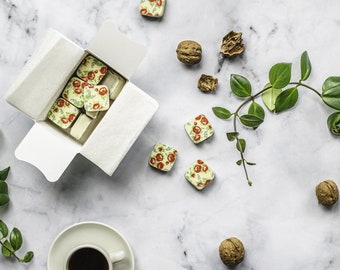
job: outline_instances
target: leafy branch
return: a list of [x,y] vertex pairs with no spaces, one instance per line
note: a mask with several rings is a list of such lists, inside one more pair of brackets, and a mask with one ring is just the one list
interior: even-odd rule
[[18,257],[16,253],[21,247],[23,243],[23,240],[21,232],[17,228],[13,228],[10,233],[8,228],[6,224],[1,220],[0,221],[0,231],[1,235],[2,235],[0,239],[1,251],[3,256],[9,258],[13,257],[19,262],[23,263],[27,263],[31,261],[33,259],[34,253],[31,251],[26,252],[26,253],[23,258]]
[[[235,74],[231,74],[230,79],[230,86],[232,91],[235,95],[243,100],[234,113],[223,107],[212,107],[213,112],[218,118],[223,119],[233,118],[233,130],[226,133],[228,141],[235,142],[236,148],[240,155],[240,159],[235,163],[240,166],[242,165],[248,185],[252,186],[252,182],[249,177],[247,167],[256,164],[245,159],[246,140],[240,136],[237,125],[239,122],[244,126],[255,130],[264,122],[265,116],[265,109],[258,103],[254,101],[261,96],[264,104],[269,111],[275,113],[280,113],[285,111],[294,107],[298,100],[300,88],[304,88],[313,92],[328,106],[336,110],[340,110],[340,77],[328,77],[324,82],[322,88],[322,93],[320,93],[314,88],[304,83],[309,78],[312,68],[308,54],[305,50],[301,56],[300,61],[300,77],[299,81],[291,81],[291,77],[292,63],[278,63],[272,66],[269,72],[269,81],[263,89],[252,95],[252,86],[248,79],[243,76]],[[340,136],[340,111],[337,111],[329,116],[327,120],[328,127],[331,133],[336,136]],[[248,105],[247,113],[242,114],[242,109]]]
[[[19,229],[13,228],[10,233],[8,227],[1,219],[0,222],[0,240],[1,252],[4,257],[11,258],[15,258],[19,262],[23,263],[27,263],[31,261],[35,254],[31,251],[26,252],[23,258],[20,258],[16,253],[21,247],[23,243],[22,235]],[[10,170],[10,166],[0,171],[0,206],[8,205],[9,200],[8,191],[8,186],[5,181],[7,178]]]

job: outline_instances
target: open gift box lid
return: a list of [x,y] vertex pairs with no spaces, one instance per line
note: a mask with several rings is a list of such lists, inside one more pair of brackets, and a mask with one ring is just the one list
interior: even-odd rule
[[108,174],[112,175],[116,168],[152,117],[158,108],[158,104],[155,100],[129,81],[125,85],[121,92],[85,143],[81,144],[57,128],[46,120],[48,111],[63,90],[66,83],[74,73],[84,56],[90,53],[118,72],[128,80],[146,53],[145,47],[130,40],[123,36],[111,22],[105,22],[90,43],[86,51],[54,30],[49,29],[40,46],[34,53],[17,79],[7,93],[6,100],[36,122],[15,151],[17,158],[28,162],[39,168],[50,182],[57,181],[76,155],[80,153],[99,167]]

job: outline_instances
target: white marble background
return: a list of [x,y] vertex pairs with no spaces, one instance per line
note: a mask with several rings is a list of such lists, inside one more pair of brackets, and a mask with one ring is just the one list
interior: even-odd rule
[[[0,95],[3,96],[49,27],[55,28],[84,48],[104,20],[111,19],[124,34],[148,47],[148,53],[131,80],[159,101],[160,109],[131,149],[113,176],[109,177],[79,155],[57,183],[48,183],[37,169],[15,158],[14,150],[34,123],[0,98],[0,167],[12,167],[8,181],[11,199],[10,207],[0,210],[0,216],[10,227],[17,226],[24,235],[24,249],[33,249],[36,258],[28,265],[20,265],[0,257],[0,269],[45,269],[49,247],[58,233],[68,226],[80,221],[91,220],[107,223],[120,231],[129,241],[134,251],[137,269],[217,270],[226,269],[218,257],[218,246],[223,239],[234,236],[242,240],[246,249],[246,259],[234,269],[316,270],[327,269],[340,269],[340,210],[338,204],[329,211],[318,204],[314,192],[315,185],[324,179],[332,179],[340,185],[340,142],[329,134],[325,123],[330,111],[314,93],[302,90],[298,104],[294,109],[279,115],[267,114],[264,123],[256,132],[240,129],[248,144],[247,158],[258,163],[248,171],[254,183],[253,187],[247,186],[242,169],[235,164],[238,157],[233,145],[227,141],[225,133],[231,130],[231,122],[218,119],[212,114],[211,106],[224,106],[234,110],[241,101],[230,94],[229,77],[231,73],[243,74],[252,82],[254,91],[259,90],[267,81],[269,67],[278,62],[292,62],[298,66],[300,54],[307,49],[314,68],[308,83],[318,89],[329,75],[340,75],[340,2],[335,0],[303,0],[231,1],[225,0],[205,1],[201,0],[167,1],[166,12],[162,20],[147,20],[138,14],[139,1],[107,0],[96,1],[38,0],[0,0]],[[180,155],[171,173],[162,174],[146,165],[153,144],[158,141],[176,147]],[[243,56],[224,64],[220,73],[216,73],[218,52],[222,37],[231,30],[242,32],[246,48]],[[197,192],[184,178],[184,173],[194,160],[199,158],[205,160],[216,172],[216,181],[203,192]],[[216,132],[212,139],[197,146],[190,141],[183,128],[185,122],[199,113],[206,113]],[[186,38],[198,41],[203,46],[203,60],[199,65],[191,68],[186,67],[177,60],[175,51],[178,43]],[[196,87],[197,80],[202,73],[214,75],[219,79],[219,86],[215,94],[203,94]]]

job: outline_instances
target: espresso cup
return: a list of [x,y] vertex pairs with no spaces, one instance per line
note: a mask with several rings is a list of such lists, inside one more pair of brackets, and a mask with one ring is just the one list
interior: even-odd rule
[[125,252],[121,250],[122,251],[110,252],[110,253],[99,247],[95,245],[83,245],[77,247],[71,251],[69,255],[67,256],[64,268],[66,270],[113,270],[113,264],[123,260],[125,257]]

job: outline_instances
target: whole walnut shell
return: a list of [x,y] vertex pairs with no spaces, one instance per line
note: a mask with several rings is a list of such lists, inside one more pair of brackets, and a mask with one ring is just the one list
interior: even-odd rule
[[244,247],[242,243],[239,239],[235,237],[231,237],[222,241],[219,247],[219,251],[220,257],[223,263],[228,266],[234,266],[238,264],[243,261],[245,253]]
[[325,180],[317,185],[315,190],[316,192],[317,200],[318,198],[319,203],[325,206],[330,206],[334,204],[338,201],[339,195],[338,187],[337,186],[335,182],[331,180]]
[[200,44],[195,41],[191,40],[184,40],[179,43],[176,51],[178,60],[185,64],[189,65],[193,65],[198,63],[201,61],[202,55],[202,49]]

